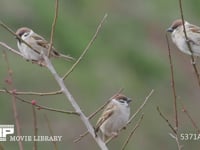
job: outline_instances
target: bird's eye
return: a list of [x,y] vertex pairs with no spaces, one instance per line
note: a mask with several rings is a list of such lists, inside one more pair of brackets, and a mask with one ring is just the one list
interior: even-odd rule
[[123,100],[119,100],[120,103],[125,103],[125,101]]

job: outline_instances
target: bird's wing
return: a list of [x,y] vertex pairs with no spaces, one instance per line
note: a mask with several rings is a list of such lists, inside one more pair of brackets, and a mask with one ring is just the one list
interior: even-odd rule
[[97,122],[95,129],[95,132],[98,132],[100,126],[113,114],[115,107],[115,106],[116,105],[111,104],[107,105],[107,106],[101,116]]
[[[49,50],[50,45],[51,44],[47,41],[41,36],[35,33],[34,32],[31,36],[32,40],[31,41],[36,43],[32,43],[36,46],[34,47],[37,47],[35,51],[34,49],[34,51],[40,54],[41,52],[40,53],[41,46],[45,52],[46,55],[47,53],[48,48]],[[52,56],[58,57],[62,57],[70,61],[75,59],[71,57],[60,53],[53,47],[55,46],[52,46],[51,55]]]
[[187,32],[188,38],[190,43],[196,45],[200,46],[200,27],[193,25],[189,25],[188,28],[189,28]]
[[49,45],[48,47],[49,44],[48,43],[48,41],[47,41],[42,37],[37,34],[32,34],[32,36],[31,37],[35,40],[38,45],[44,48],[48,49]]
[[[47,50],[48,50],[50,45],[48,41],[47,41],[41,36],[35,33],[31,35],[32,41],[33,41],[37,42],[35,44],[43,48]],[[52,49],[54,53],[57,53],[55,55],[58,53],[52,45]],[[39,51],[39,47],[38,48],[37,50],[36,48],[37,52],[38,53],[42,53]]]
[[30,35],[29,40],[29,44],[31,45],[35,45],[31,48],[35,48],[33,49],[36,53],[41,54],[41,48],[45,48],[46,50],[47,46],[46,46],[48,42],[42,37],[35,33],[34,33]]

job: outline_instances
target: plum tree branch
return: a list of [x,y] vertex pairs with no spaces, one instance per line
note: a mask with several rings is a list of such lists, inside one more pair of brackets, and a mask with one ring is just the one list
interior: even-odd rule
[[43,57],[46,63],[46,65],[49,70],[57,82],[61,89],[63,93],[68,99],[71,104],[76,111],[76,112],[80,114],[80,117],[85,126],[94,139],[98,145],[102,150],[108,150],[107,146],[105,144],[98,135],[96,138],[94,131],[94,130],[88,119],[85,115],[81,110],[81,109],[76,101],[65,85],[64,81],[57,73],[55,69],[51,63],[47,56],[43,55]]

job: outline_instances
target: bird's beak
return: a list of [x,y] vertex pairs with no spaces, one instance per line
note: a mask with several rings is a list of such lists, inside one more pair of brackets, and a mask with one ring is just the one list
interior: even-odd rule
[[127,101],[127,103],[129,103],[133,100],[129,98],[128,98]]
[[172,33],[174,31],[171,27],[167,29],[167,33],[168,32]]

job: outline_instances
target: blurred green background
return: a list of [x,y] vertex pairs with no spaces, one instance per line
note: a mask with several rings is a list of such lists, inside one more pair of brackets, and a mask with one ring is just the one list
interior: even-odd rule
[[[152,88],[156,90],[143,110],[144,116],[142,123],[135,133],[128,145],[127,150],[137,149],[144,150],[155,150],[160,149],[167,150],[172,149],[177,149],[176,141],[169,136],[171,131],[165,121],[161,118],[155,108],[159,106],[161,110],[172,123],[174,123],[173,101],[172,90],[170,86],[170,73],[166,39],[165,38],[165,32],[173,20],[180,18],[178,0],[150,0],[146,1],[142,0],[103,0],[99,1],[95,0],[60,0],[59,7],[59,13],[54,40],[55,47],[65,54],[69,54],[74,57],[78,58],[88,43],[95,31],[98,24],[106,12],[108,17],[95,42],[90,48],[86,56],[83,60],[67,79],[65,83],[79,104],[84,113],[88,115],[93,112],[110,97],[121,88],[125,89],[123,93],[134,100],[131,107],[133,114],[151,90]],[[29,27],[49,40],[54,13],[54,1],[46,0],[1,0],[0,5],[0,19],[11,28],[15,30],[20,27],[25,26]],[[170,40],[178,100],[178,105],[180,128],[180,133],[197,133],[186,116],[181,110],[181,104],[185,105],[187,109],[198,125],[200,125],[199,114],[199,107],[200,103],[199,96],[199,89],[189,57],[179,52]],[[99,149],[92,138],[88,136],[83,139],[77,144],[72,141],[86,129],[78,117],[52,112],[41,110],[37,111],[39,135],[49,135],[47,124],[44,118],[45,113],[48,117],[55,135],[63,135],[63,141],[58,143],[59,149],[75,150],[84,149]],[[54,79],[47,69],[30,63],[12,53],[7,52],[10,65],[13,71],[14,87],[19,91],[27,91],[46,92],[60,89]],[[30,101],[34,99],[40,104],[50,107],[67,110],[73,110],[70,104],[63,95],[42,97],[36,96],[19,96]],[[21,102],[17,102],[22,131],[22,135],[33,135],[33,119],[31,106]],[[12,97],[6,94],[0,92],[0,124],[14,124],[14,120],[12,108]],[[183,7],[186,20],[194,24],[200,25],[199,17],[200,1],[196,0],[187,1],[183,0]],[[6,62],[3,56],[3,50],[7,50],[1,47],[0,72],[0,88],[9,88],[7,84],[4,82],[8,75]],[[126,130],[122,132],[118,138],[109,143],[108,147],[111,149],[120,149],[135,122],[133,122]],[[16,42],[13,36],[4,29],[0,27],[0,40],[17,49]],[[62,60],[51,59],[54,65],[61,76],[73,65]],[[197,150],[200,146],[200,141],[188,140],[190,141],[181,141],[185,149],[190,149]],[[10,150],[18,149],[18,142],[3,142],[4,148]],[[38,149],[53,149],[52,143],[48,142],[39,142]],[[34,146],[32,142],[23,142],[25,149],[30,149]],[[94,125],[98,117],[91,121]],[[135,121],[140,117],[138,116]]]

